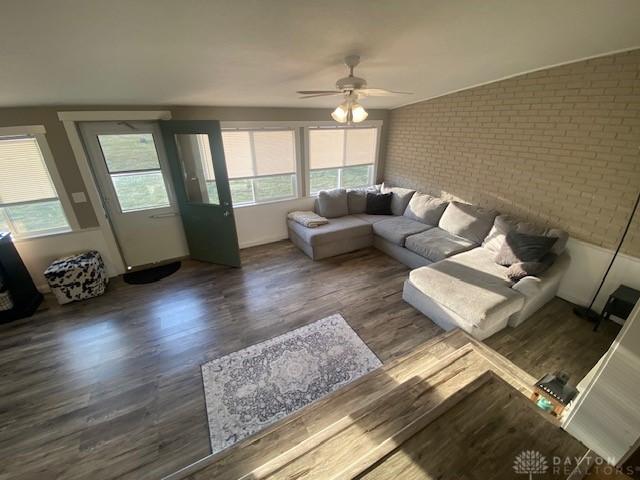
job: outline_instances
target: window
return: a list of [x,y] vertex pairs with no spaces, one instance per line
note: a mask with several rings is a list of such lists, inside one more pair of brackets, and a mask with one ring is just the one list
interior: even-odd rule
[[152,133],[137,133],[133,134],[104,134],[98,135],[98,141],[103,154],[108,173],[111,179],[122,213],[134,211],[166,207],[170,206],[168,195],[158,158],[154,139]]
[[28,130],[38,130],[42,133],[24,134],[4,134],[8,130],[16,131],[16,129],[0,129],[0,201],[0,230],[9,231],[17,238],[50,233],[56,233],[70,230],[70,226],[57,192],[49,168],[54,169],[53,165],[48,165],[42,150],[48,151],[42,127],[19,127]]
[[297,183],[296,164],[295,131],[291,129],[231,129],[222,131],[223,141],[230,188],[234,205],[245,205],[294,198],[298,195]]
[[308,136],[309,142],[309,186],[310,194],[315,195],[321,190],[337,188],[353,188],[371,185],[374,179],[374,168],[376,157],[378,129],[374,127],[366,127],[362,128],[310,128]]

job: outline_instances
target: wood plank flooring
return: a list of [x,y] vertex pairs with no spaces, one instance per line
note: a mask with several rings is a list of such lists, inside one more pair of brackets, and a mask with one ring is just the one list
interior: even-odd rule
[[[105,296],[60,307],[49,297],[44,308],[32,318],[0,326],[0,479],[85,478],[159,478],[210,454],[200,364],[327,316],[339,312],[384,363],[399,357],[442,331],[401,299],[402,284],[409,269],[372,248],[314,263],[286,241],[242,251],[244,268],[233,269],[186,261],[180,271],[156,284],[133,286],[114,279]],[[597,334],[601,340],[584,343],[590,327],[567,320],[570,305],[558,300],[525,324],[544,322],[545,337],[535,336],[533,326],[528,334],[501,336],[494,347],[507,353],[522,369],[551,371],[561,364],[560,351],[577,336],[581,339],[570,355],[577,371],[587,371],[616,333],[608,327]],[[554,339],[552,350],[543,345],[550,337]],[[539,351],[550,352],[541,363]]]

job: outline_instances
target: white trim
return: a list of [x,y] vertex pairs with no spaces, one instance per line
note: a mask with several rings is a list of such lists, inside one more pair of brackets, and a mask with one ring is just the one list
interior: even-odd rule
[[[263,128],[286,127],[290,128],[303,127],[312,127],[316,126],[321,127],[350,128],[343,124],[339,124],[334,121],[221,121],[221,129],[244,128],[249,128],[256,129]],[[383,120],[369,120],[350,126],[355,128],[364,127],[382,127],[383,123]]]
[[63,120],[63,124],[73,152],[91,204],[94,210],[102,235],[109,250],[109,254],[114,262],[114,268],[117,274],[121,274],[125,272],[125,266],[113,232],[110,225],[107,217],[105,208],[103,204],[90,168],[81,138],[74,120]]
[[61,204],[69,226],[74,231],[81,229],[67,191],[63,184],[52,153],[49,146],[44,133],[37,133],[33,135],[37,142],[45,163],[47,169],[56,190],[57,196]]
[[545,70],[580,62],[622,53],[635,50],[640,48],[640,44],[639,46],[629,47],[604,53],[584,57],[554,64],[543,66],[494,79],[453,90],[443,93],[413,101],[389,108],[389,111],[442,97],[463,91],[468,90],[517,77]]
[[28,135],[45,134],[47,129],[42,125],[23,125],[25,126],[20,126],[0,127],[0,136],[23,135]]
[[64,122],[69,121],[75,122],[86,121],[130,121],[153,120],[167,120],[171,119],[171,112],[167,110],[152,110],[148,111],[66,111],[58,112],[58,119]]

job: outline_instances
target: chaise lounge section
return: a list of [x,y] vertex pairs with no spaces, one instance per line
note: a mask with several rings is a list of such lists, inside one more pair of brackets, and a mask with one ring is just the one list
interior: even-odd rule
[[[329,223],[316,228],[308,228],[288,219],[288,228],[290,240],[312,259],[317,260],[373,246],[411,268],[403,290],[403,299],[446,330],[461,328],[481,341],[508,326],[516,327],[554,297],[570,260],[565,248],[569,236],[561,230],[540,228],[488,209],[455,201],[449,202],[410,189],[383,186],[347,191],[339,189],[328,192],[321,192],[315,206],[316,213],[329,218]],[[557,238],[551,249],[555,260],[547,270],[538,275],[525,275],[515,281],[510,278],[509,268],[495,261],[510,232]],[[373,191],[392,194],[391,215],[372,215],[366,213],[366,194]]]

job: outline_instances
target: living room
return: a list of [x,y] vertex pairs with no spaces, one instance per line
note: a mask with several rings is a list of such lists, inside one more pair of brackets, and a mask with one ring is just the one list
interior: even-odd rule
[[[392,478],[520,478],[565,478],[616,472],[638,479],[640,423],[634,404],[640,356],[637,347],[640,276],[640,63],[639,4],[630,0],[607,2],[321,2],[133,2],[110,8],[96,2],[8,2],[1,19],[3,71],[0,78],[0,232],[0,333],[2,366],[2,478]],[[520,452],[538,452],[550,465],[542,471],[516,467]],[[559,457],[572,459],[561,472],[553,464]],[[549,394],[550,382],[563,391]]]

